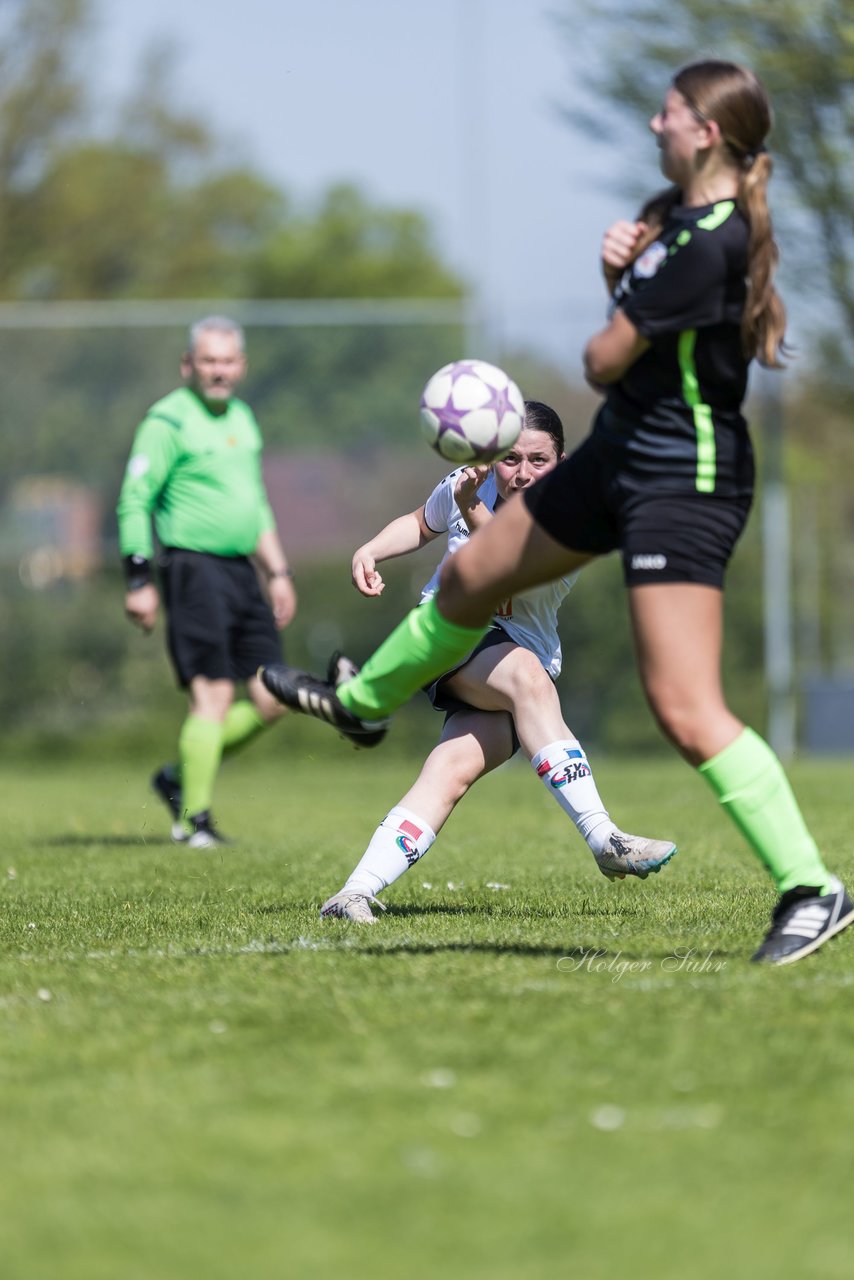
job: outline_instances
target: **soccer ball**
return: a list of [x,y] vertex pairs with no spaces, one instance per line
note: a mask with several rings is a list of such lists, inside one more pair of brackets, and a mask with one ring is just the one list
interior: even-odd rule
[[420,419],[422,431],[429,443],[442,457],[456,464],[486,464],[501,458],[511,450],[519,435],[524,421],[524,401],[517,385],[499,368],[482,360],[458,360],[444,366],[433,375],[425,386],[420,402]]

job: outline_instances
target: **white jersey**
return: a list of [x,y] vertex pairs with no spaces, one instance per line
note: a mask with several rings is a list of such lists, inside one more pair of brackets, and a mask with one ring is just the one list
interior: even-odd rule
[[[560,674],[562,657],[557,625],[557,612],[576,579],[578,571],[557,580],[528,590],[503,602],[494,615],[494,619],[516,643],[534,653],[550,676],[555,678]],[[438,588],[441,565],[467,542],[471,534],[454,497],[455,483],[465,468],[458,468],[443,479],[427,499],[424,513],[427,526],[436,533],[448,533],[447,553],[422,592],[421,603],[433,596]],[[494,512],[498,495],[494,474],[490,472],[477,491],[479,497],[489,511]]]

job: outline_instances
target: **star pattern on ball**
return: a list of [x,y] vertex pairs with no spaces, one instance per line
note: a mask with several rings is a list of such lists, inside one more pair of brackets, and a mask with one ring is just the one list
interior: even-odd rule
[[454,383],[452,382],[447,399],[444,405],[432,406],[433,410],[441,420],[440,434],[450,430],[462,436],[465,434],[461,424],[471,410],[467,409],[458,409],[453,402]]
[[477,359],[463,359],[444,367],[428,382],[421,400],[423,429],[430,443],[443,457],[458,464],[479,461],[488,462],[506,453],[518,435],[523,420],[518,389],[503,371]]

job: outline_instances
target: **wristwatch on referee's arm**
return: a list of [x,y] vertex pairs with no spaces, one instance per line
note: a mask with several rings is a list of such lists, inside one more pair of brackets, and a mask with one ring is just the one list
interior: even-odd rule
[[143,555],[135,554],[124,557],[123,563],[126,579],[126,587],[129,592],[136,591],[153,582],[151,561]]
[[289,568],[281,568],[267,572],[267,577],[269,581],[275,578],[286,578],[293,579],[293,571]]

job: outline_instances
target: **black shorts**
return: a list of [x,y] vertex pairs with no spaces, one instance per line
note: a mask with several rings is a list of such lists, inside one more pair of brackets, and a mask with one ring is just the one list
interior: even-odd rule
[[262,594],[254,567],[246,557],[225,557],[182,549],[166,548],[159,559],[168,625],[168,648],[180,685],[186,688],[194,676],[241,681],[255,674],[259,665],[282,661],[281,643],[271,610]]
[[627,586],[655,583],[694,583],[722,588],[727,565],[748,518],[753,493],[730,496],[664,489],[620,465],[619,455],[592,435],[566,460],[522,494],[531,516],[549,535],[571,550],[599,555],[618,549],[622,552],[624,578]]
[[[425,686],[424,690],[434,709],[445,712],[445,724],[457,712],[481,712],[489,714],[457,697],[446,688],[446,682],[476,655],[500,644],[517,644],[498,624],[493,624],[475,648],[455,667],[439,676],[432,684]],[[511,729],[514,754],[520,745],[511,715]]]

